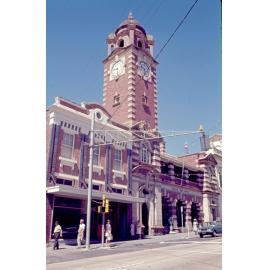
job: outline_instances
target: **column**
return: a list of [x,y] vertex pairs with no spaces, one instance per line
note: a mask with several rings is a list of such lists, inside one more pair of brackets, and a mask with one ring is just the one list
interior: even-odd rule
[[128,190],[129,192],[132,187],[132,149],[127,149],[128,157],[128,174],[127,176],[128,180],[127,178],[128,184]]
[[202,203],[198,203],[197,207],[198,205],[199,214],[198,223],[201,224],[204,222],[203,208],[201,204]]
[[155,225],[159,227],[163,227],[162,220],[163,220],[162,213],[162,199],[161,186],[156,186],[155,189],[155,205],[154,203],[155,209]]
[[47,194],[46,197],[46,243],[49,243],[51,239],[52,229],[53,223],[52,225],[53,220],[53,216],[54,202],[54,195],[50,194]]
[[[137,224],[140,220],[140,208],[139,203],[132,203],[132,223]],[[132,185],[133,194],[135,197],[139,197],[139,183],[137,182],[133,182]]]
[[149,199],[149,204],[148,202],[149,208],[149,217],[148,221],[149,219],[148,224],[149,230],[148,234],[150,235],[154,235],[154,228],[153,228],[155,224],[154,223],[154,198],[150,198],[152,199]]
[[203,208],[204,218],[204,222],[208,222],[211,221],[211,215],[210,204],[210,200],[209,195],[205,193],[204,195],[203,193]]
[[168,167],[168,173],[170,176],[174,176],[174,165],[173,164],[169,164]]
[[190,231],[192,229],[191,210],[191,206],[192,202],[190,201],[186,201],[186,208],[185,206],[186,210],[185,208],[186,215],[185,219],[186,223],[186,227],[188,227]]

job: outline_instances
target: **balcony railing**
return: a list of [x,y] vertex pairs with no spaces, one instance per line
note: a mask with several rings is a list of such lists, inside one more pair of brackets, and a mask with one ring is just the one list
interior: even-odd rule
[[164,183],[174,183],[172,184],[180,185],[188,187],[194,187],[199,188],[201,187],[200,183],[194,182],[193,182],[189,180],[182,179],[174,176],[172,176],[165,174],[161,174],[161,178]]

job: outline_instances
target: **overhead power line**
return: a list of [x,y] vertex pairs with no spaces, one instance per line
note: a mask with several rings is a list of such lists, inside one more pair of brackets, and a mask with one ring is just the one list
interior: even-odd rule
[[[157,59],[164,50],[170,41],[181,26],[183,23],[187,18],[190,13],[199,0],[196,0],[187,12],[183,18],[179,23],[174,31],[169,38],[162,47],[157,54],[157,56],[151,60],[151,62],[148,67],[146,72],[148,72],[152,65],[155,60],[157,60]],[[122,106],[129,96],[129,92],[122,101],[121,103],[115,110],[111,115],[108,120],[110,121],[115,114],[120,108]],[[134,82],[136,83],[138,83],[143,80],[143,76],[141,76],[138,81]]]
[[157,55],[155,59],[157,59],[162,52],[168,44],[173,37],[180,27],[184,22],[190,13],[191,11],[197,3],[200,0],[196,0],[190,8],[184,17],[179,23],[174,31],[166,42],[160,50]]
[[160,139],[166,137],[170,137],[181,136],[191,134],[198,134],[202,132],[200,131],[186,131],[188,132],[175,133],[177,132],[172,132],[172,134],[165,135],[161,136],[157,136],[148,138],[143,137],[145,138],[134,139],[122,140],[110,142],[95,144],[94,143],[93,147],[97,146],[106,145],[119,144],[129,142],[134,142],[150,140],[155,140]]

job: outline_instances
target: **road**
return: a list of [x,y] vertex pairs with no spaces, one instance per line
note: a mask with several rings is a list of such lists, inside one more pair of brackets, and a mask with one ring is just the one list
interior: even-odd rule
[[55,256],[47,256],[47,270],[84,270],[88,269],[105,270],[127,270],[144,270],[148,269],[163,270],[170,269],[197,270],[212,270],[221,269],[221,252],[222,246],[221,237],[216,238],[210,238],[173,241],[160,241],[155,243],[125,246],[120,246],[114,245],[113,247],[106,249],[98,249],[89,251],[77,249],[69,253],[65,253],[65,257],[58,250]]

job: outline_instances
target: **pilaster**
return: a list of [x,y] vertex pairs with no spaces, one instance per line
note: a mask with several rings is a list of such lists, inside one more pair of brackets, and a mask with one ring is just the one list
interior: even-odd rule
[[185,208],[186,215],[185,219],[186,221],[186,227],[188,227],[191,231],[192,227],[192,223],[191,212],[191,208],[192,202],[190,201],[186,201],[186,210]]

